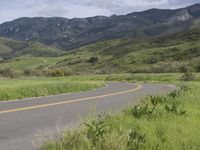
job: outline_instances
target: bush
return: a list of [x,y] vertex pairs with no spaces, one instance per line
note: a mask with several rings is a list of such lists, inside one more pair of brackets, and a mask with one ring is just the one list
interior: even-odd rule
[[85,123],[85,124],[87,128],[86,134],[87,134],[88,139],[90,139],[94,145],[95,144],[99,141],[100,137],[101,138],[107,133],[108,129],[108,128],[107,124],[106,124],[104,119],[100,118],[98,119],[100,120],[93,121],[90,123]]
[[158,59],[153,57],[151,58],[146,58],[148,59],[144,60],[144,63],[149,64],[154,64],[158,63]]
[[143,118],[147,118],[151,119],[156,117],[160,117],[165,111],[173,113],[177,115],[183,115],[187,112],[182,108],[184,107],[180,105],[178,101],[174,101],[174,99],[180,95],[182,93],[186,92],[188,89],[185,87],[178,90],[176,90],[172,92],[167,96],[151,96],[147,97],[145,101],[142,104],[135,106],[128,111],[128,113],[138,119]]
[[91,57],[88,61],[89,63],[93,63],[93,64],[97,63],[99,59],[97,58],[99,57]]
[[177,115],[183,115],[187,112],[183,109],[184,108],[180,106],[178,102],[172,102],[170,103],[165,105],[165,109],[169,112],[173,113]]
[[198,58],[193,59],[191,63],[191,64],[195,70],[196,72],[200,72],[200,57],[196,57]]
[[180,95],[181,91],[182,90],[174,90],[176,91],[172,91],[171,94],[170,92],[168,96],[170,96],[168,97],[173,99]]
[[15,78],[21,75],[21,72],[15,70],[11,68],[5,68],[1,70],[0,69],[0,74],[5,77],[8,77]]
[[193,81],[195,78],[194,74],[190,73],[192,72],[186,72],[188,73],[184,73],[181,78],[182,81]]
[[149,100],[153,105],[155,107],[159,104],[163,104],[167,101],[166,97],[158,96],[149,96]]
[[136,118],[149,117],[153,114],[153,110],[154,110],[151,106],[150,108],[147,102],[146,104],[134,106],[132,110],[131,111],[132,115]]
[[127,149],[128,150],[137,150],[139,149],[141,145],[145,143],[145,135],[140,133],[136,131],[130,130],[128,134]]
[[58,77],[64,76],[64,72],[61,70],[55,70],[51,72],[51,76]]
[[188,71],[192,71],[192,68],[188,67],[184,65],[185,66],[180,66],[179,69],[179,71],[183,73],[187,73]]

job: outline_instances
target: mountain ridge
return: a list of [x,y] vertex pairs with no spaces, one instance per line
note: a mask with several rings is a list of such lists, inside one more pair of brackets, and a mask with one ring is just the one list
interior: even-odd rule
[[82,46],[104,40],[123,38],[138,38],[149,37],[172,33],[184,31],[185,30],[191,28],[194,21],[200,18],[200,4],[196,4],[185,8],[173,9],[152,9],[140,12],[136,12],[130,13],[126,15],[113,15],[109,17],[103,16],[99,16],[84,18],[77,18],[69,19],[62,17],[54,17],[50,18],[40,17],[30,18],[26,17],[17,19],[9,22],[4,23],[0,25],[0,36],[16,40],[27,41],[37,41],[50,46],[53,46],[66,51]]

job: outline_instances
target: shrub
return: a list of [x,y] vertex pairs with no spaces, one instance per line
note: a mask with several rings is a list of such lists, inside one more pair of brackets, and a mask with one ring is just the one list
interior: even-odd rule
[[148,59],[144,60],[144,63],[149,64],[154,64],[158,63],[158,59],[155,57],[151,57],[153,58],[146,58]]
[[165,109],[169,112],[171,112],[177,115],[183,115],[187,112],[183,109],[183,106],[182,108],[178,102],[172,102],[170,103],[165,105]]
[[88,61],[89,63],[93,63],[93,64],[97,63],[99,59],[97,58],[99,57],[91,57]]
[[191,72],[186,72],[188,73],[184,73],[181,78],[182,81],[191,81],[195,79],[194,73],[193,75]]
[[85,123],[85,124],[87,128],[86,134],[87,134],[88,139],[90,139],[94,145],[95,144],[99,141],[100,137],[101,138],[107,133],[108,129],[108,125],[106,124],[104,119],[100,118],[98,120],[94,121],[93,121],[90,123]]
[[195,70],[196,72],[200,72],[200,57],[196,57],[198,58],[194,58],[191,63],[191,64]]
[[64,76],[65,75],[63,71],[61,70],[55,70],[51,72],[51,76],[57,77]]
[[5,68],[1,70],[0,69],[0,74],[2,74],[2,76],[8,77],[15,78],[19,76],[20,76],[21,72],[15,70],[11,68]]
[[159,104],[163,104],[167,101],[166,98],[167,97],[159,96],[149,96],[148,98],[149,100],[153,105],[155,107]]
[[180,90],[176,90],[172,92],[167,96],[166,97],[162,96],[151,96],[147,97],[147,98],[144,102],[144,103],[133,107],[128,113],[132,115],[136,118],[150,118],[150,119],[154,117],[158,117],[162,115],[164,111],[175,113],[173,114],[180,115],[184,115],[186,112],[183,108],[179,103],[178,101],[174,101],[176,97],[180,95],[181,93],[186,91],[187,90],[185,86],[182,90],[182,87]]
[[171,94],[170,92],[168,96],[170,96],[168,97],[173,99],[180,95],[181,91],[182,90],[176,90],[172,91]]
[[184,65],[179,67],[179,71],[183,73],[188,73],[186,72],[194,70],[190,67]]
[[185,85],[181,85],[180,88],[180,89],[183,93],[187,92],[191,90],[191,88],[189,88],[189,87]]
[[128,150],[138,150],[141,146],[141,145],[145,143],[145,135],[140,133],[136,131],[130,130],[128,134],[127,149]]
[[147,102],[146,104],[134,106],[132,110],[131,111],[132,115],[136,118],[149,117],[153,114],[153,108],[150,108]]

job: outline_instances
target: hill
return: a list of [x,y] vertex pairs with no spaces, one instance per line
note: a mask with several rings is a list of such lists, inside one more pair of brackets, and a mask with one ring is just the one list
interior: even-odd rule
[[71,19],[55,17],[53,18],[44,18],[40,17],[34,18],[20,18],[13,21],[4,23],[0,25],[0,36],[17,40],[25,41],[29,41],[34,40],[42,43],[48,45],[64,50],[70,50],[85,45],[105,40],[123,38],[134,38],[149,37],[167,34],[184,31],[184,30],[196,27],[199,27],[200,9],[200,4],[196,4],[188,7],[174,10],[170,10],[154,9],[149,10],[140,12],[136,12],[125,15],[115,15],[108,17],[102,16],[98,16],[87,18],[77,18]]
[[4,38],[0,38],[0,59],[7,59],[15,57],[24,56],[31,56],[35,57],[40,56],[58,56],[65,53],[57,48],[48,46],[39,42],[35,42],[31,41],[32,42],[27,42],[12,40]]
[[155,72],[159,73],[164,72],[182,72],[191,71],[200,72],[200,29],[192,29],[185,32],[153,38],[147,38],[135,40],[128,40],[124,39],[110,40],[100,42],[75,49],[61,56],[57,57],[20,57],[11,59],[7,61],[2,61],[0,65],[0,69],[7,68],[12,68],[22,72],[22,73],[28,69],[37,72],[43,72],[43,75],[56,71],[54,75],[85,74],[110,73],[126,73],[149,72]]

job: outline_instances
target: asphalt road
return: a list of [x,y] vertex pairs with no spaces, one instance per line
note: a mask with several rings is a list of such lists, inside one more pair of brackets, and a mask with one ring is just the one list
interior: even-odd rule
[[92,115],[102,113],[109,111],[115,112],[120,110],[126,106],[132,103],[137,103],[143,96],[159,94],[166,94],[177,87],[171,85],[155,84],[145,84],[141,85],[128,83],[116,83],[108,83],[107,87],[88,92],[83,92],[71,94],[64,94],[56,96],[47,97],[35,98],[5,102],[0,102],[0,150],[29,150],[36,149],[39,143],[41,137],[46,136],[46,135],[55,131],[59,128],[73,128],[77,126],[85,118],[92,114]]

